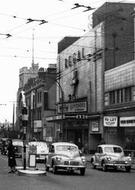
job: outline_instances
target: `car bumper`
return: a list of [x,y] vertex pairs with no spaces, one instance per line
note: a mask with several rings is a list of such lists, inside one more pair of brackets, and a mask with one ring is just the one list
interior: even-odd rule
[[57,164],[56,167],[63,169],[71,169],[78,170],[76,169],[86,168],[86,166],[82,165],[78,166],[74,165],[65,165]]
[[127,163],[128,164],[121,164],[111,163],[107,163],[106,166],[111,167],[129,167],[130,166],[131,168],[131,164]]

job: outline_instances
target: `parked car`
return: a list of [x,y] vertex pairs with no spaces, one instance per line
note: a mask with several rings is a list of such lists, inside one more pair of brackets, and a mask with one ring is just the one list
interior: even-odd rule
[[52,143],[49,148],[49,152],[47,161],[46,165],[46,169],[48,172],[51,167],[52,169],[54,174],[56,174],[58,170],[63,169],[61,170],[72,171],[79,170],[81,175],[85,175],[86,165],[86,160],[84,156],[81,156],[78,146],[72,143],[64,142],[54,142],[56,143]]
[[8,138],[2,138],[1,141],[1,154],[3,155],[7,155],[7,150],[8,142]]
[[41,162],[45,163],[46,162],[46,158],[48,154],[49,150],[46,142],[38,141],[32,141],[28,143],[29,150],[29,154],[34,154],[32,153],[36,154],[36,162]]
[[96,153],[92,156],[91,161],[91,165],[92,163],[93,168],[100,167],[101,167],[103,171],[107,171],[107,169],[112,168],[116,169],[120,168],[124,168],[127,172],[130,172],[131,168],[131,157],[129,156],[125,156],[124,153],[123,148],[121,146],[108,144],[102,144],[97,147]]
[[19,139],[12,139],[12,143],[15,149],[15,155],[16,157],[20,157],[21,158],[22,157],[23,147],[23,140]]

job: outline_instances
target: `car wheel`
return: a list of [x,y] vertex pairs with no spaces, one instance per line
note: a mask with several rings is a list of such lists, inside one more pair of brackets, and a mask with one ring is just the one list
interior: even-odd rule
[[84,176],[85,174],[85,168],[81,168],[80,171],[80,175]]
[[107,171],[107,167],[104,161],[103,161],[102,165],[102,169],[105,173]]
[[131,166],[125,166],[125,168],[126,172],[130,172],[131,170]]
[[46,171],[50,172],[49,171],[49,166],[46,166]]
[[91,164],[93,169],[96,169],[96,165],[94,163],[94,159],[92,158],[91,160]]

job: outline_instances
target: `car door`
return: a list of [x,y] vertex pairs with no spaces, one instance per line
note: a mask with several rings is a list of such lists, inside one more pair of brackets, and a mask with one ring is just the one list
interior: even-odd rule
[[102,147],[97,147],[97,150],[95,154],[95,161],[99,166],[101,164],[102,156],[103,156],[103,152]]

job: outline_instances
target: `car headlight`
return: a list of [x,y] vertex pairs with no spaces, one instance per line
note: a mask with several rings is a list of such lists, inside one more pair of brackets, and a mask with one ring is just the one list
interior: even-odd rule
[[126,161],[127,162],[131,162],[132,160],[130,156]]
[[61,157],[56,157],[56,161],[60,162],[62,159]]
[[85,163],[86,161],[85,157],[81,157],[82,162]]
[[107,161],[111,161],[111,157],[106,157]]

